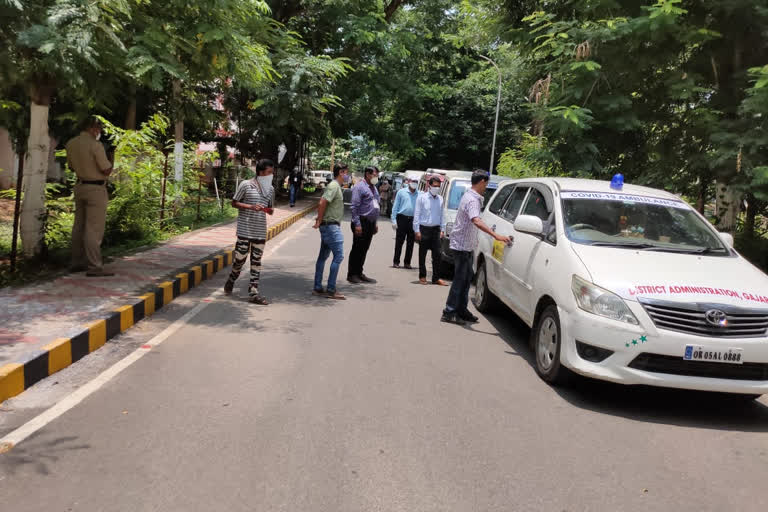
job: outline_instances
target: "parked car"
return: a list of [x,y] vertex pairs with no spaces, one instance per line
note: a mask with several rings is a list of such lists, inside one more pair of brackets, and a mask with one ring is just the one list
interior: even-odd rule
[[768,391],[768,277],[734,251],[732,235],[720,233],[682,199],[661,190],[609,182],[561,178],[519,179],[501,184],[483,214],[483,221],[498,233],[515,237],[511,247],[482,234],[475,254],[476,288],[474,299],[479,310],[487,312],[498,298],[532,328],[531,341],[535,352],[536,372],[549,383],[566,381],[570,371],[589,377],[613,382],[734,393],[754,398]]
[[324,188],[333,178],[333,173],[330,171],[309,171],[306,176],[305,183],[310,183],[314,184],[317,188]]
[[[441,242],[441,259],[446,273],[450,273],[453,263],[453,254],[450,248],[450,236],[456,217],[460,201],[464,194],[471,186],[471,172],[464,171],[433,169],[429,169],[419,182],[419,191],[426,191],[428,187],[428,182],[431,177],[435,176],[442,180],[440,193],[443,198],[444,217],[446,222],[446,229],[445,236]],[[492,175],[486,191],[484,204],[488,204],[489,199],[493,195],[500,183],[510,178]]]

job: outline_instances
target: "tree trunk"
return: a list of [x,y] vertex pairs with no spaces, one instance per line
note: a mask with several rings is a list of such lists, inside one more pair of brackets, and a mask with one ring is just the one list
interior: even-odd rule
[[183,181],[183,138],[184,124],[181,104],[182,100],[181,96],[182,88],[181,80],[173,80],[173,92],[175,108],[175,135],[174,158],[174,177],[176,181]]
[[705,214],[706,200],[707,191],[708,187],[707,185],[707,181],[701,178],[701,182],[699,188],[699,194],[696,205],[697,211],[703,215]]
[[31,96],[30,117],[30,129],[28,143],[27,159],[24,166],[23,181],[23,201],[20,222],[22,243],[24,255],[28,258],[39,256],[43,252],[44,238],[44,219],[46,214],[45,201],[46,178],[48,173],[50,138],[48,132],[48,115],[52,89],[36,88]]
[[127,130],[136,130],[137,103],[136,95],[135,90],[132,90],[126,115],[124,128]]
[[754,238],[755,234],[755,226],[756,218],[759,210],[757,199],[752,194],[748,194],[747,199],[748,202],[744,224],[744,236],[749,239]]
[[0,190],[3,190],[11,188],[13,182],[14,166],[14,158],[15,154],[10,135],[7,129],[0,127]]
[[733,188],[723,183],[716,183],[716,205],[717,227],[720,232],[735,233],[736,229],[739,210],[739,194],[733,190]]
[[335,138],[332,138],[332,143],[330,159],[330,170],[332,173],[334,168],[335,162],[335,155],[336,143]]

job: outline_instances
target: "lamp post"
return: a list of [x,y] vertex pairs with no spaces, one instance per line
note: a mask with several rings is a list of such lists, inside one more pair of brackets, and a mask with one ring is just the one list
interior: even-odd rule
[[498,73],[498,90],[496,112],[494,128],[492,148],[490,162],[489,173],[493,174],[494,163],[496,142],[498,123],[500,111],[500,106],[502,86],[502,75],[500,69],[494,61],[488,57],[480,55],[481,58],[491,63]]

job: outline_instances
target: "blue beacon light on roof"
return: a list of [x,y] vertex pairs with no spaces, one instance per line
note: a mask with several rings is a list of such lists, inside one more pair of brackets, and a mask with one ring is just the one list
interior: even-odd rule
[[615,190],[622,190],[624,185],[624,176],[621,174],[617,174],[615,175],[614,175],[611,181],[610,187]]

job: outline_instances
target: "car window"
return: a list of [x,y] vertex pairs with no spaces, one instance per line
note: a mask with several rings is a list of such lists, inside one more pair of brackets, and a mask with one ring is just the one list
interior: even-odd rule
[[520,209],[529,190],[529,187],[516,187],[510,198],[500,212],[501,217],[510,222],[514,222],[519,213]]
[[447,205],[447,209],[453,210],[457,210],[462,197],[466,191],[470,186],[470,182],[466,180],[454,180],[451,185],[450,191],[448,197]]
[[727,256],[731,254],[711,226],[698,216],[695,211],[682,201],[640,196],[634,197],[622,197],[617,194],[607,194],[598,199],[583,197],[573,192],[568,192],[563,201],[564,228],[568,238],[577,243],[607,246],[622,246],[643,245],[646,250],[695,253],[703,251],[715,255]]
[[490,212],[499,215],[500,212],[504,204],[507,200],[515,188],[514,185],[509,185],[511,186],[504,187],[499,193],[490,205],[489,208]]
[[547,206],[546,199],[543,193],[536,189],[532,189],[529,195],[525,206],[523,210],[523,215],[530,215],[538,217],[544,222],[548,220],[551,212]]
[[546,228],[547,234],[546,239],[550,244],[556,245],[557,243],[556,222],[555,224],[554,219]]

